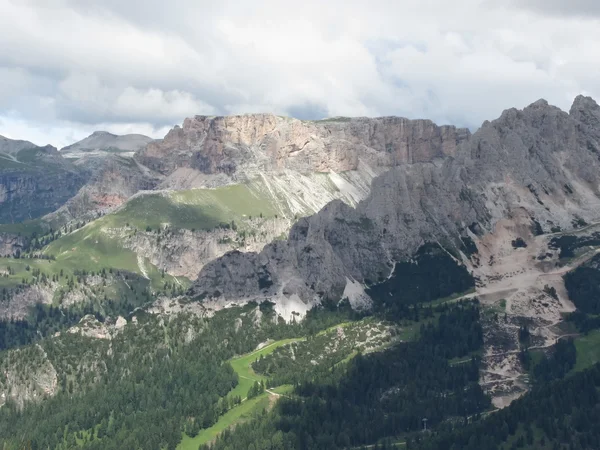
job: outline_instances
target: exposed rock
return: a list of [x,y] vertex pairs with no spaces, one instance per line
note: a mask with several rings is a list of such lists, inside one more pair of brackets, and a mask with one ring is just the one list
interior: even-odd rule
[[109,327],[103,323],[99,322],[94,316],[88,314],[82,318],[78,324],[68,329],[67,332],[71,334],[76,334],[97,339],[111,339],[111,335]]
[[73,196],[86,181],[86,175],[63,158],[53,146],[22,148],[16,153],[5,157],[0,157],[0,222],[7,223],[19,222],[28,219],[34,219],[57,209]]
[[216,228],[212,230],[205,230],[167,229],[160,235],[160,243],[157,242],[157,235],[150,232],[139,231],[134,234],[123,229],[105,230],[109,235],[118,236],[123,246],[136,252],[140,257],[147,258],[155,266],[174,276],[183,276],[191,278],[195,278],[204,265],[229,251],[236,249],[247,251],[260,251],[266,244],[283,235],[290,229],[290,220],[283,218],[260,219],[255,218],[244,220],[244,227],[252,230],[252,234],[248,233],[241,236],[237,232],[230,229]]
[[11,233],[0,232],[0,256],[5,256],[14,255],[17,251],[21,252],[26,244],[26,239],[22,236],[17,234]]
[[[458,252],[469,225],[481,234],[491,233],[499,220],[523,212],[530,224],[534,218],[545,231],[553,225],[569,228],[575,216],[587,221],[600,215],[598,187],[600,180],[600,163],[595,149],[600,148],[596,137],[600,131],[593,125],[600,115],[594,101],[578,99],[572,116],[540,100],[521,111],[514,109],[505,111],[499,119],[487,123],[468,140],[463,140],[451,157],[440,163],[418,163],[393,168],[374,180],[370,195],[354,209],[339,201],[332,202],[316,215],[301,220],[292,228],[288,241],[278,241],[266,246],[260,254],[232,252],[206,265],[200,274],[191,293],[209,298],[217,293],[226,301],[297,296],[308,304],[319,298],[341,299],[349,277],[361,283],[381,279],[389,274],[393,261],[408,258],[426,241],[437,242]],[[209,168],[218,170],[218,164]]]
[[[58,379],[56,371],[42,347],[38,345],[34,345],[21,349],[11,350],[0,356],[0,407],[9,401],[14,403],[20,409],[24,407],[25,403],[38,402],[48,397],[52,397],[58,391]],[[24,360],[27,365],[26,369],[22,366]]]
[[0,302],[0,319],[22,319],[27,316],[30,307],[36,304],[51,304],[55,287],[51,282],[50,284],[38,284],[31,286],[27,286],[16,291],[10,298],[8,302]]
[[182,127],[175,127],[161,140],[153,142],[136,154],[136,158],[150,168],[166,175],[172,174],[179,168],[190,168],[200,173],[211,176],[225,175],[233,180],[250,179],[258,173],[278,172],[289,169],[302,173],[356,170],[361,160],[372,167],[388,166],[425,161],[455,154],[458,144],[469,137],[469,131],[449,126],[439,127],[426,119],[413,121],[397,117],[337,119],[314,122],[286,118],[265,114],[253,114],[240,116],[216,117],[198,116],[186,119]]
[[127,324],[127,320],[121,316],[119,316],[114,326],[116,330],[120,330],[126,326]]
[[45,217],[46,221],[60,225],[75,219],[88,218],[95,218],[97,214],[106,214],[124,203],[132,196],[141,190],[149,190],[155,188],[159,181],[156,175],[130,158],[112,154],[105,157],[87,156],[77,161],[75,166],[88,174],[89,178],[86,184],[70,199],[59,209]]

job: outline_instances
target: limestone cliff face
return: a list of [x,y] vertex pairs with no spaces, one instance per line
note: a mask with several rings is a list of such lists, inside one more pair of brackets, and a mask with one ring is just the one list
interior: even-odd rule
[[159,184],[160,177],[130,158],[117,155],[109,155],[107,156],[87,156],[77,161],[74,165],[89,177],[87,183],[80,188],[75,195],[71,198],[58,210],[48,215],[45,219],[57,225],[61,225],[73,219],[92,218],[98,213],[102,214],[110,212],[127,201],[130,197],[141,190],[151,190]]
[[86,175],[63,158],[53,146],[21,148],[17,153],[0,157],[0,223],[12,223],[39,217],[57,209],[73,196],[86,181]]
[[289,299],[293,297],[306,304],[324,297],[340,298],[349,279],[360,281],[375,281],[389,275],[394,261],[410,257],[424,242],[438,242],[448,248],[460,249],[462,236],[491,233],[498,221],[518,214],[533,226],[535,219],[546,232],[553,226],[568,228],[579,218],[589,221],[600,216],[600,199],[598,189],[600,181],[600,107],[590,98],[577,97],[569,114],[540,100],[521,111],[514,109],[505,111],[499,119],[486,123],[471,138],[462,140],[452,151],[453,155],[440,162],[425,162],[395,167],[374,180],[370,195],[354,209],[336,200],[317,214],[301,220],[292,228],[288,240],[271,244],[258,254],[231,253],[206,265],[199,275],[192,292],[205,297],[218,293],[226,301],[256,298]]
[[0,256],[12,256],[18,251],[20,252],[25,246],[27,243],[25,238],[16,234],[0,232]]
[[301,173],[356,170],[360,160],[372,167],[387,167],[404,163],[422,162],[455,154],[458,145],[470,136],[468,130],[448,126],[440,127],[427,120],[410,120],[396,117],[339,119],[311,122],[263,114],[217,117],[198,116],[184,120],[183,127],[174,127],[163,140],[153,142],[135,155],[138,160],[149,167],[165,175],[169,175],[179,168],[191,168],[206,174],[223,174],[236,179],[251,177],[256,171],[275,172],[290,169]]
[[140,231],[134,234],[120,229],[112,230],[107,230],[107,233],[115,233],[124,247],[131,249],[141,258],[147,258],[153,265],[171,275],[187,277],[194,280],[198,273],[206,264],[230,251],[235,250],[258,252],[267,244],[280,237],[285,236],[291,225],[291,220],[279,217],[262,220],[257,218],[245,220],[238,225],[253,232],[240,232],[229,229],[217,228],[209,231],[205,230],[188,230],[184,229],[164,230],[158,239],[156,233]]

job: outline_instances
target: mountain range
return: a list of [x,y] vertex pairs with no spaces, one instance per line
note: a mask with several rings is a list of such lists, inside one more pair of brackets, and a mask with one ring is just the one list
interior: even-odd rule
[[[527,369],[520,355],[525,328],[532,348],[548,349],[566,335],[564,315],[580,309],[563,277],[579,268],[597,269],[593,259],[600,245],[600,106],[590,97],[578,96],[567,113],[541,99],[521,110],[510,108],[475,131],[396,117],[366,118],[339,117],[317,121],[306,121],[266,114],[221,117],[195,116],[172,129],[163,139],[98,132],[61,150],[0,137],[0,256],[3,293],[0,318],[25,319],[37,303],[66,308],[89,302],[106,316],[131,318],[132,311],[163,315],[184,311],[208,317],[228,308],[272,303],[276,321],[296,322],[318,305],[348,303],[358,313],[388,308],[403,290],[419,304],[453,294],[452,301],[477,299],[485,311],[479,382],[499,409],[529,391]],[[99,326],[86,317],[81,334],[107,337],[121,329],[123,322]],[[13,387],[4,385],[3,396],[25,405],[33,394],[15,381]],[[59,388],[50,382],[42,382],[51,397]],[[430,263],[436,270],[422,271]]]

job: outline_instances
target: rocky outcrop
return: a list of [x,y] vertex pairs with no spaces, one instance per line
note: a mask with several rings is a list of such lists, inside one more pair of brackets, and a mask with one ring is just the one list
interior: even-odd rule
[[81,189],[60,208],[46,217],[45,220],[57,225],[61,225],[75,219],[87,219],[94,218],[99,214],[106,214],[124,203],[136,193],[142,190],[151,190],[158,184],[159,178],[149,170],[132,159],[118,155],[109,155],[104,157],[94,156],[87,156],[77,161],[74,165],[89,176],[88,181]]
[[571,227],[574,220],[589,220],[600,215],[599,185],[600,181],[600,162],[597,155],[600,111],[593,99],[577,97],[570,113],[565,113],[541,100],[522,110],[507,110],[495,121],[485,123],[470,139],[462,141],[453,154],[441,163],[425,162],[393,168],[373,181],[370,195],[354,209],[339,201],[334,201],[317,214],[301,220],[292,228],[288,240],[275,242],[258,254],[231,253],[206,265],[199,276],[191,293],[205,298],[219,294],[227,301],[244,301],[250,299],[300,297],[306,304],[322,298],[341,298],[349,278],[362,282],[373,282],[389,275],[393,261],[409,258],[424,242],[437,242],[456,252],[461,248],[463,236],[482,236],[493,231],[497,221],[524,211],[531,225],[548,231],[553,226]]
[[56,371],[43,348],[39,345],[9,351],[0,357],[0,407],[8,402],[15,404],[21,410],[26,403],[39,402],[46,398],[54,396],[58,390],[58,379]]
[[83,317],[78,324],[68,329],[66,333],[74,334],[95,339],[99,339],[110,340],[124,328],[127,324],[127,320],[121,316],[118,316],[116,320],[108,319],[103,323],[99,322],[94,316],[88,314]]
[[0,223],[12,223],[35,218],[56,210],[72,197],[86,183],[86,175],[63,158],[54,147],[48,146],[21,149],[9,159],[0,158]]
[[26,238],[18,234],[8,233],[4,232],[0,232],[0,256],[11,256],[18,252],[21,252],[27,243]]
[[454,155],[459,144],[470,136],[468,130],[447,126],[441,128],[429,121],[387,117],[373,119],[363,118],[343,118],[314,122],[293,119],[264,114],[217,117],[198,116],[186,119],[182,127],[175,127],[161,140],[153,142],[136,154],[136,159],[151,168],[165,175],[171,175],[179,168],[190,168],[207,175],[221,175],[237,180],[251,178],[257,173],[279,172],[288,169],[302,173],[356,170],[361,160],[371,167],[387,167],[399,164],[421,162]]
[[182,276],[194,279],[205,264],[235,249],[246,251],[258,252],[267,244],[280,237],[285,236],[291,225],[291,220],[283,218],[275,218],[265,219],[256,218],[243,220],[238,226],[248,231],[235,231],[230,229],[218,228],[206,230],[164,229],[158,237],[156,233],[140,231],[133,233],[126,230],[105,230],[117,237],[124,247],[131,249],[141,258],[146,258],[156,267],[174,276]]
[[21,287],[14,290],[8,302],[0,302],[0,320],[17,319],[25,319],[31,307],[37,304],[50,304],[57,286],[53,283],[45,285],[41,284],[37,285]]

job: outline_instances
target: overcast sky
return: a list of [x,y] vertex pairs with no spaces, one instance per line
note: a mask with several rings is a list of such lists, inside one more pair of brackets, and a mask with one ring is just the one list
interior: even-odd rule
[[0,135],[61,147],[101,129],[117,133],[137,132],[159,138],[189,115],[269,112],[305,119],[318,119],[330,116],[369,116],[396,115],[477,128],[483,120],[496,118],[506,107],[523,107],[542,97],[567,111],[577,93],[600,97],[600,0],[360,0],[295,1],[111,0],[0,0]]

